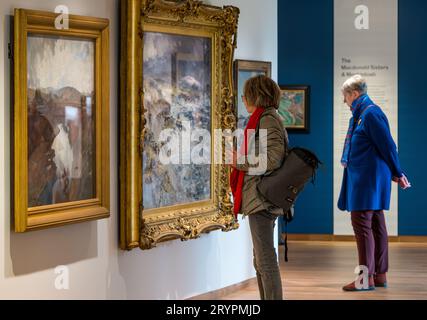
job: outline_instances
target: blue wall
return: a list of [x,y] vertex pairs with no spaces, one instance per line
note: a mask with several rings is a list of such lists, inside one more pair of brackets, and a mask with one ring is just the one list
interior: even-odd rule
[[310,134],[290,134],[290,143],[294,146],[302,146],[314,150],[324,164],[323,168],[318,174],[315,186],[308,185],[297,201],[294,221],[289,226],[289,232],[294,233],[323,234],[333,234],[333,228],[333,72],[333,0],[318,1],[314,0],[295,1],[291,0],[278,0],[278,47],[279,53],[278,78],[279,84],[298,84],[311,86],[310,121]]
[[[293,233],[316,234],[333,234],[333,228],[333,186],[333,0],[278,0],[279,84],[306,84],[311,86],[311,130],[309,134],[290,134],[291,144],[303,146],[314,149],[324,163],[324,171],[320,171],[315,188],[309,185],[296,204],[296,220],[289,225],[289,231]],[[427,156],[427,110],[426,101],[427,83],[426,79],[427,71],[426,55],[427,49],[427,21],[425,17],[427,10],[427,0],[399,0],[399,7],[399,114],[399,152],[402,166],[410,178],[413,188],[408,191],[399,191],[399,235],[427,235],[427,171],[425,167]]]
[[399,116],[399,152],[402,166],[410,178],[413,188],[408,191],[399,191],[399,235],[427,235],[427,171],[426,167],[427,161],[427,100],[426,96],[427,88],[427,63],[426,59],[427,45],[426,37],[427,31],[427,22],[426,18],[427,8],[427,0],[399,0]]

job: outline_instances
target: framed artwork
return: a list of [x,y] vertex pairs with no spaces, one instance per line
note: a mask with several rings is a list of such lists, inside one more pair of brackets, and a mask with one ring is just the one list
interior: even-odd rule
[[[190,161],[177,161],[173,165],[162,163],[159,158],[159,138],[163,130],[182,128],[185,135],[187,127],[190,133],[201,128],[212,136],[211,71],[211,41],[208,37],[192,36],[146,31],[144,35],[144,58],[143,69],[145,119],[145,133],[143,151],[143,168],[142,172],[143,186],[143,206],[147,214],[151,211],[161,212],[167,207],[191,204],[200,201],[208,201],[211,197],[212,181],[210,164],[197,165]],[[172,74],[168,64],[163,64],[162,60],[169,58],[172,51]],[[190,144],[190,148],[197,147],[199,141],[195,141]],[[189,148],[187,155],[182,155],[190,160],[191,153]],[[176,130],[179,138],[180,130]]]
[[281,98],[278,112],[283,119],[283,123],[286,129],[291,132],[293,131],[300,132],[309,132],[309,120],[310,112],[309,114],[310,102],[310,86],[288,85],[280,85],[281,91]]
[[101,19],[77,16],[69,16],[69,29],[55,29],[55,20],[57,15],[53,13],[20,9],[16,9],[14,20],[14,98],[13,193],[15,231],[20,232],[109,217],[109,20]]
[[[151,249],[161,242],[173,239],[187,240],[197,238],[203,233],[219,229],[229,231],[239,227],[233,216],[229,182],[229,168],[223,164],[215,164],[214,157],[225,143],[214,134],[216,129],[232,129],[235,121],[233,112],[232,65],[239,10],[231,5],[223,8],[204,4],[200,1],[191,0],[175,1],[153,0],[123,0],[121,4],[122,23],[121,30],[121,85],[120,174],[120,247],[124,250],[130,250],[134,248]],[[224,158],[224,152],[219,151],[220,156]]]
[[247,80],[251,78],[259,75],[263,75],[271,77],[271,69],[272,65],[271,62],[256,61],[246,60],[236,60],[234,63],[234,81],[235,99],[237,123],[237,128],[244,130],[249,120],[250,115],[247,111],[243,103],[242,98],[243,93],[244,85]]

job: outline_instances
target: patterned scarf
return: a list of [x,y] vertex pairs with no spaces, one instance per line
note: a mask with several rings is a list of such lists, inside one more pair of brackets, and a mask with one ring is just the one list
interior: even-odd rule
[[356,124],[359,120],[360,117],[367,108],[373,106],[372,102],[368,95],[364,94],[357,98],[352,104],[351,109],[353,116],[350,120],[349,125],[348,131],[345,140],[344,147],[342,156],[341,161],[342,166],[345,168],[347,167],[349,159],[350,149],[352,136],[356,126]]
[[[246,173],[237,169],[233,169],[230,178],[230,184],[234,200],[234,211],[235,217],[237,220],[237,215],[240,211],[242,202],[242,191],[244,179]],[[244,131],[244,141],[239,152],[240,155],[247,155],[248,151],[248,130],[255,130],[265,109],[258,107],[252,114]]]

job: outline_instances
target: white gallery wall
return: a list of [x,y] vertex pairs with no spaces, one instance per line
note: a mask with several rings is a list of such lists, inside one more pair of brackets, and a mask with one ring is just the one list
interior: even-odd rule
[[[128,253],[118,250],[118,114],[119,0],[113,0],[1,0],[0,5],[0,216],[0,299],[183,299],[238,283],[255,276],[252,264],[252,247],[247,220],[241,221],[241,229],[228,233],[217,231],[188,242],[175,241],[162,244],[150,251],[135,250]],[[94,16],[110,19],[110,54],[111,162],[111,219],[91,222],[24,234],[15,234],[11,230],[10,205],[11,147],[10,142],[11,104],[10,85],[11,71],[7,53],[10,40],[10,18],[15,7],[51,11],[58,5],[68,5],[71,14]],[[221,6],[229,4],[238,6],[241,10],[236,58],[269,61],[273,63],[273,78],[277,80],[277,0],[271,0],[234,0],[224,1],[212,0],[207,3]],[[55,268],[63,265],[69,268],[69,290],[55,290]]]
[[[368,1],[352,0],[343,1],[335,0],[334,5],[334,66],[335,70],[334,75],[334,204],[337,204],[341,188],[343,172],[341,162],[342,150],[348,128],[348,124],[351,114],[349,108],[344,105],[341,91],[341,87],[345,80],[355,74],[360,74],[365,77],[368,84],[368,93],[374,102],[379,105],[388,117],[394,141],[398,142],[398,31],[398,0],[372,0]],[[390,235],[396,236],[398,232],[398,195],[397,184],[393,183],[390,207],[387,217],[387,230]],[[334,235],[354,235],[350,215],[341,211],[334,205]]]

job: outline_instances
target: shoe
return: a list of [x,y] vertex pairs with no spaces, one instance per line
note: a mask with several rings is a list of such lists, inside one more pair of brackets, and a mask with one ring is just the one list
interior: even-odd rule
[[376,274],[374,277],[375,288],[376,287],[378,287],[387,288],[387,284],[386,273],[381,273],[383,274]]
[[369,276],[369,287],[366,289],[362,288],[360,289],[356,288],[355,281],[347,285],[342,288],[343,290],[348,292],[365,291],[371,291],[375,290],[375,283],[374,278],[373,276]]

